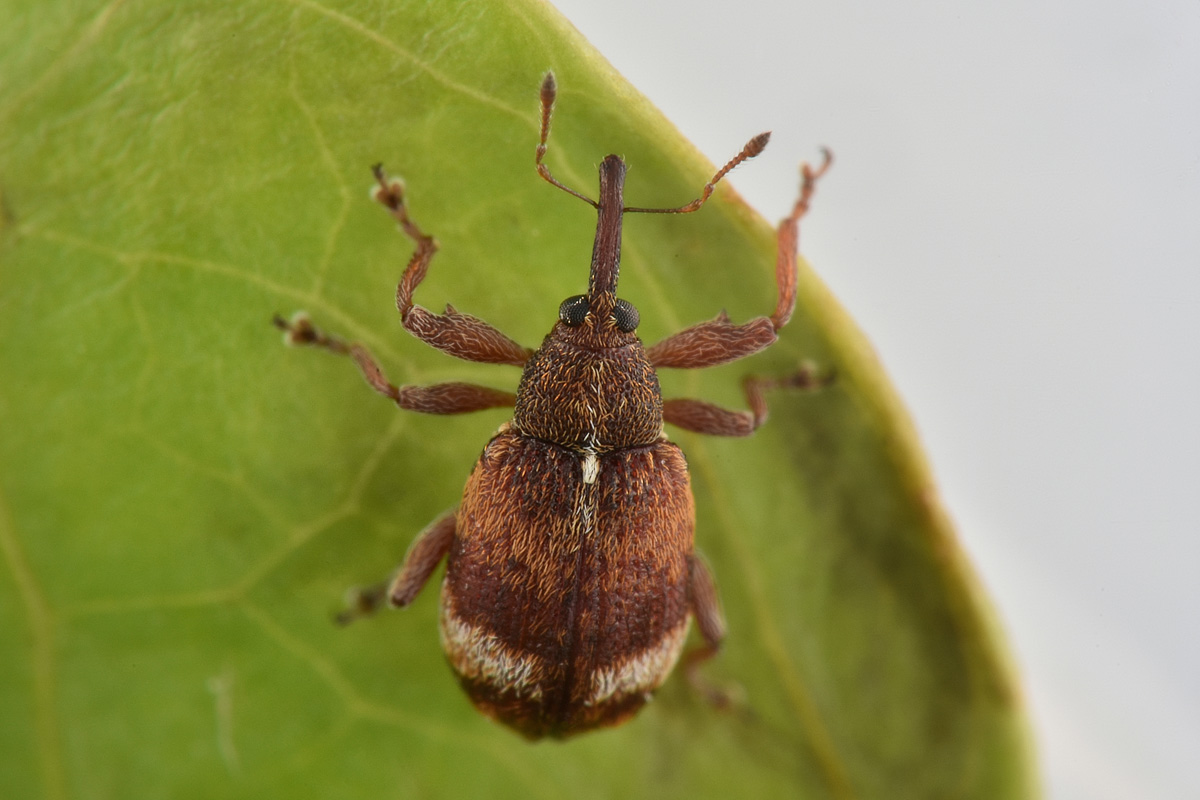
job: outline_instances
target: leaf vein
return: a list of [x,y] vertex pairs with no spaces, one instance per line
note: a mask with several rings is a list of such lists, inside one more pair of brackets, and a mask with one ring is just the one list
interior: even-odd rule
[[409,730],[435,740],[471,745],[492,759],[502,768],[523,782],[531,795],[550,799],[564,796],[566,790],[553,791],[545,786],[545,775],[535,772],[513,758],[511,749],[497,744],[492,736],[474,736],[462,730],[449,726],[437,719],[417,716],[390,705],[363,697],[352,682],[333,661],[282,626],[264,610],[253,603],[246,601],[240,604],[244,613],[284,650],[308,665],[339,697],[355,717]]
[[0,120],[8,120],[28,101],[40,92],[63,72],[100,38],[116,10],[123,4],[125,0],[113,0],[94,16],[78,38],[69,46],[63,49],[60,55],[49,64],[37,78],[32,81],[8,103],[6,107],[0,109]]
[[522,112],[494,97],[454,80],[380,32],[369,27],[361,21],[345,13],[328,8],[311,0],[284,0],[289,3],[309,10],[341,25],[408,61],[443,86],[483,104],[519,118],[526,117]]
[[317,310],[324,318],[332,320],[340,330],[348,332],[349,337],[366,345],[375,353],[401,365],[405,370],[412,371],[411,363],[394,348],[347,312],[331,302],[310,292],[294,288],[249,271],[236,265],[155,251],[125,251],[56,230],[24,225],[21,229],[22,234],[83,249],[106,256],[120,263],[135,264],[141,262],[177,266],[217,275],[256,287]]
[[311,130],[323,163],[335,183],[340,199],[340,204],[326,237],[323,249],[318,262],[311,295],[318,298],[322,293],[325,280],[332,262],[338,241],[343,230],[351,207],[351,193],[347,184],[338,168],[337,162],[317,118],[314,110],[304,97],[300,89],[298,76],[293,56],[289,63],[289,90],[293,100],[307,121]]
[[46,797],[50,800],[62,800],[68,796],[62,741],[56,710],[57,700],[56,662],[54,648],[56,621],[39,582],[26,557],[12,525],[11,515],[4,497],[0,495],[0,549],[16,584],[32,639],[31,657],[36,735],[40,769]]

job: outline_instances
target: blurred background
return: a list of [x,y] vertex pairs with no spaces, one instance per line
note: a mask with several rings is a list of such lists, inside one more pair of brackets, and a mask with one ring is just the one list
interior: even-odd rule
[[[558,0],[557,7],[715,163],[725,163],[754,132],[774,130],[767,153],[734,173],[732,184],[769,220],[785,215],[797,190],[796,164],[828,144],[838,157],[802,230],[802,251],[871,339],[918,426],[946,504],[1006,628],[1026,685],[1048,796],[1060,800],[1200,797],[1200,550],[1196,521],[1200,490],[1200,191],[1200,2],[1133,2],[839,3],[751,0],[722,5],[681,0]],[[636,204],[636,174],[630,172],[629,201]]]

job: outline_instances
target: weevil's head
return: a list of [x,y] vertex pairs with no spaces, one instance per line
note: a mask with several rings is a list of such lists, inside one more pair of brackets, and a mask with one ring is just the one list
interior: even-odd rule
[[618,155],[608,155],[600,165],[600,199],[597,205],[598,219],[587,294],[571,296],[562,302],[553,335],[573,344],[594,349],[621,347],[637,341],[636,330],[640,321],[639,313],[633,304],[616,296],[619,275],[623,205],[623,189],[626,165]]
[[616,297],[621,239],[622,195],[625,165],[619,157],[610,154],[601,164],[597,230],[587,293],[567,298],[560,306],[558,321],[537,352],[527,361],[518,390],[514,418],[515,428],[529,436],[592,453],[656,442],[662,433],[662,403],[657,376],[637,335],[639,314],[632,304]]

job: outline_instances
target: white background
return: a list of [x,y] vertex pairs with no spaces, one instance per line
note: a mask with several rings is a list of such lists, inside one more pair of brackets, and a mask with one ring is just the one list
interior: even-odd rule
[[722,163],[759,130],[775,131],[767,154],[733,174],[735,187],[772,221],[787,212],[796,190],[795,164],[828,144],[838,157],[802,230],[802,250],[873,341],[918,424],[950,511],[1009,631],[1025,680],[1049,797],[1064,800],[1200,798],[1200,550],[1196,523],[1200,480],[1200,116],[1200,1],[1141,2],[840,2],[663,0],[562,0],[557,7],[715,162]]

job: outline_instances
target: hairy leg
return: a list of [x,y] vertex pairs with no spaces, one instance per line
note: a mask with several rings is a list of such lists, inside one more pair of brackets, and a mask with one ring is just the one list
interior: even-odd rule
[[749,410],[733,410],[700,400],[684,398],[665,400],[663,409],[664,421],[686,430],[710,435],[742,437],[750,435],[767,420],[769,412],[765,392],[776,389],[811,389],[824,387],[833,380],[833,373],[819,375],[811,364],[804,364],[796,373],[782,378],[769,378],[758,376],[747,376],[743,381],[743,388]]
[[343,625],[376,612],[385,601],[394,607],[405,607],[412,602],[427,583],[433,572],[449,551],[453,541],[456,528],[455,512],[451,511],[438,518],[423,531],[415,539],[391,583],[351,590],[348,599],[347,608],[336,616],[336,621]]
[[693,554],[689,559],[689,597],[693,614],[703,641],[702,645],[685,653],[683,657],[683,669],[690,684],[715,706],[724,708],[731,704],[731,698],[727,692],[707,681],[699,672],[699,666],[717,654],[727,631],[715,583],[707,567],[699,556]]
[[777,332],[790,320],[795,308],[796,300],[799,221],[807,212],[818,180],[830,166],[832,155],[825,149],[823,163],[815,169],[806,163],[802,167],[802,184],[799,196],[790,215],[781,222],[777,234],[776,278],[778,297],[776,308],[770,317],[757,317],[742,325],[734,325],[724,311],[713,320],[690,327],[655,344],[647,352],[652,365],[658,368],[703,368],[730,362],[757,353],[777,340]]
[[374,172],[378,185],[373,194],[374,199],[386,207],[406,235],[415,242],[416,248],[398,284],[396,302],[404,327],[415,336],[428,344],[458,358],[475,362],[523,365],[533,351],[520,345],[487,323],[473,316],[460,313],[448,304],[444,314],[439,315],[413,303],[413,293],[426,276],[431,261],[438,248],[436,241],[424,233],[410,218],[405,204],[403,181],[386,177],[381,165],[375,165]]
[[356,343],[347,343],[316,328],[304,314],[297,314],[289,321],[274,316],[273,324],[285,332],[285,339],[289,344],[324,348],[332,352],[350,356],[358,365],[369,385],[378,392],[390,398],[401,408],[428,414],[458,414],[499,407],[512,407],[515,403],[515,394],[474,384],[464,383],[445,383],[426,386],[396,386],[390,383],[377,363],[364,347]]

